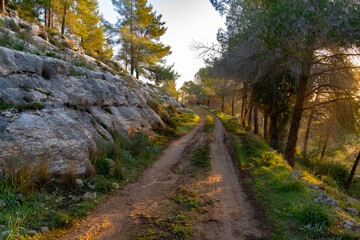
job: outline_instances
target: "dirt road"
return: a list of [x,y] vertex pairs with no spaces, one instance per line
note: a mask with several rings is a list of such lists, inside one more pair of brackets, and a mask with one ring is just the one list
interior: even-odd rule
[[[138,182],[129,184],[99,205],[95,211],[73,228],[61,239],[100,239],[104,240],[125,239],[130,239],[134,223],[134,216],[152,209],[156,209],[167,201],[167,195],[172,192],[178,187],[189,183],[189,176],[185,176],[180,169],[188,163],[186,156],[188,151],[204,141],[204,117],[201,115],[201,119],[195,128],[186,135],[171,144],[154,164],[142,174]],[[227,240],[234,239],[265,239],[254,216],[254,212],[239,184],[238,178],[224,141],[224,135],[225,131],[220,121],[214,116],[215,124],[214,139],[211,145],[212,171],[206,179],[193,179],[200,190],[206,193],[215,203],[209,208],[209,213],[199,218],[196,228],[200,234],[196,234],[201,239]]]
[[148,169],[142,174],[138,182],[128,184],[116,194],[112,196],[99,205],[93,213],[86,218],[65,236],[61,239],[77,240],[90,239],[112,240],[117,239],[129,239],[123,235],[126,231],[124,228],[129,218],[137,208],[144,208],[155,207],[167,193],[178,186],[179,175],[175,173],[171,170],[182,160],[185,153],[190,146],[196,144],[200,137],[204,126],[204,119],[202,116],[198,123],[188,134],[177,140],[172,142],[170,146],[165,150],[160,158]]
[[203,232],[203,236],[207,239],[221,240],[240,239],[265,239],[263,233],[255,216],[254,211],[239,183],[239,180],[235,170],[234,165],[224,140],[225,130],[219,119],[213,116],[215,123],[214,136],[214,140],[211,145],[211,156],[212,172],[203,186],[209,189],[208,195],[213,198],[215,203],[209,215],[203,220],[199,230]]

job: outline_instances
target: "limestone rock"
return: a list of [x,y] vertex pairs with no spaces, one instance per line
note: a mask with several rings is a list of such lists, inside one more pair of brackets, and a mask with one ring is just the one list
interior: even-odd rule
[[76,179],[75,182],[78,188],[79,187],[83,187],[84,185],[83,180],[81,179]]
[[30,230],[28,231],[29,235],[31,235],[32,236],[37,234],[37,231],[35,230]]
[[347,200],[349,203],[353,203],[357,204],[360,202],[358,200],[350,197],[350,198],[347,199]]
[[87,192],[82,196],[82,200],[87,202],[96,200],[97,194],[95,193]]
[[39,36],[32,36],[32,39],[37,43],[35,44],[39,46],[40,47],[42,47],[47,49],[51,51],[56,51],[59,49],[53,45],[46,40]]
[[121,187],[116,183],[112,183],[111,187],[113,190],[117,190]]
[[345,210],[352,216],[358,216],[359,215],[359,211],[355,208],[350,208],[350,207]]
[[315,203],[319,203],[320,204],[334,206],[338,207],[340,206],[338,202],[335,198],[328,196],[325,194],[319,194],[321,195],[313,200]]
[[302,176],[303,176],[301,172],[297,170],[293,170],[295,171],[290,171],[291,176],[290,177],[291,180],[294,180],[302,178]]
[[41,227],[41,229],[40,229],[42,233],[48,233],[50,231],[48,227]]
[[313,183],[310,183],[308,186],[313,189],[316,190],[320,189],[318,188],[320,187]]
[[353,219],[348,219],[350,220],[345,220],[344,223],[344,227],[345,229],[349,229],[355,231],[360,231],[360,224],[358,223]]
[[69,76],[70,74],[70,64],[61,60],[52,58],[46,58],[45,57],[44,62],[43,76],[47,78],[53,77],[56,75],[62,75]]

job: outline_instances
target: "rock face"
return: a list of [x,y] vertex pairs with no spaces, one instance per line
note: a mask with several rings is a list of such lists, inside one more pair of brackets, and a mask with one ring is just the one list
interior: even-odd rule
[[[164,125],[160,117],[147,104],[152,95],[157,95],[156,91],[150,87],[143,88],[136,82],[129,88],[127,83],[120,77],[108,73],[96,72],[73,66],[66,62],[57,59],[37,56],[0,47],[0,103],[29,105],[29,103],[40,103],[43,109],[35,108],[26,108],[21,111],[9,110],[0,115],[0,170],[13,162],[20,166],[37,167],[42,161],[49,165],[50,172],[61,174],[72,170],[79,175],[85,174],[92,169],[89,159],[90,151],[95,148],[97,142],[113,141],[109,131],[115,130],[126,136],[128,132],[139,131],[150,133],[151,130]],[[171,99],[179,108],[179,103]]]

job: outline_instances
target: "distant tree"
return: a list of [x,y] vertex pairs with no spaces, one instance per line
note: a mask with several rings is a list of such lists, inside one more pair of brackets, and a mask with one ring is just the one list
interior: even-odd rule
[[175,81],[181,76],[173,69],[174,65],[166,66],[164,66],[156,64],[157,65],[152,65],[148,67],[144,68],[148,71],[147,77],[150,78],[148,79],[155,82],[155,85],[160,86],[160,85],[169,81]]

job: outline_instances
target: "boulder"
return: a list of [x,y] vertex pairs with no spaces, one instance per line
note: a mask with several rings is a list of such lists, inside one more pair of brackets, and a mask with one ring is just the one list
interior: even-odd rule
[[43,70],[43,62],[41,58],[35,55],[27,53],[12,50],[6,48],[0,47],[0,76],[3,76],[15,73],[19,73],[24,72],[33,73],[41,75]]
[[45,48],[48,50],[52,51],[56,51],[59,49],[53,45],[46,40],[45,41],[42,37],[38,36],[32,36],[32,38],[36,43],[36,45],[40,47]]

